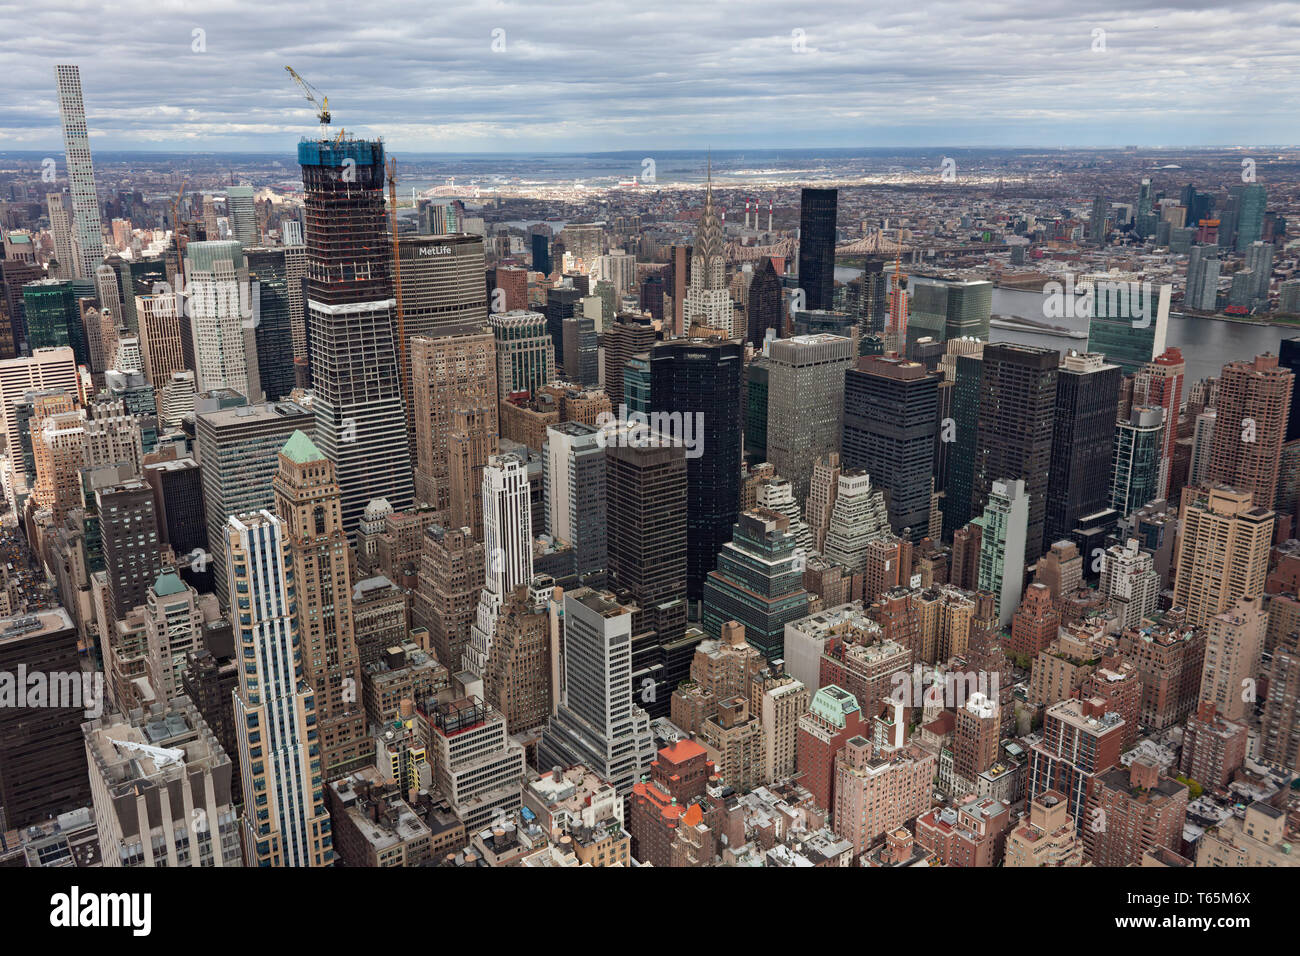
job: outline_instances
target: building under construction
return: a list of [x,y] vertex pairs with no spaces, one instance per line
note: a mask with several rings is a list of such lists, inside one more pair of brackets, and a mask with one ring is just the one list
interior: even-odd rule
[[397,512],[409,508],[413,500],[412,473],[399,369],[399,351],[390,236],[384,197],[384,151],[382,142],[342,138],[301,141],[298,153],[305,191],[306,291],[316,423],[315,442],[335,465],[341,490],[343,526],[354,536],[365,505],[374,498],[385,498]]

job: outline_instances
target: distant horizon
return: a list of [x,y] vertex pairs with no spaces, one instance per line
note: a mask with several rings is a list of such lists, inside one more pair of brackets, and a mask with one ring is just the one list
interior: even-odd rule
[[[777,147],[765,146],[735,147],[677,147],[670,149],[645,148],[593,149],[447,150],[423,150],[395,147],[384,140],[390,151],[429,156],[499,156],[508,157],[531,156],[664,156],[712,153],[722,156],[752,152],[781,153],[807,152],[872,153],[917,153],[938,150],[998,153],[1003,152],[1072,152],[1212,151],[1216,150],[1247,151],[1300,150],[1300,144],[1255,144],[1223,143],[1217,144],[1096,146],[1031,144],[1011,146],[975,146],[946,143],[876,146],[832,146],[810,145]],[[105,147],[95,150],[95,134],[91,133],[92,155],[131,154],[230,155],[277,157],[295,153],[293,146],[282,151],[259,149],[199,149],[172,147],[144,148]],[[47,156],[51,151],[61,154],[64,146],[60,143],[46,148],[16,149],[0,149],[0,156]]]

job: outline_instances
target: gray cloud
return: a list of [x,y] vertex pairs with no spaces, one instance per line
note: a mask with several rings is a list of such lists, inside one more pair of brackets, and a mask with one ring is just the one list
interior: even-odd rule
[[[329,96],[335,127],[385,138],[393,149],[429,152],[788,146],[958,145],[1283,144],[1300,141],[1290,89],[1300,61],[1300,10],[1293,4],[1129,1],[1123,7],[1066,0],[1012,0],[989,8],[963,0],[916,3],[634,0],[630,5],[593,2],[354,3],[335,0],[277,3],[224,0],[199,4],[130,0],[107,4],[47,0],[34,6],[0,2],[0,56],[7,65],[8,94],[0,105],[0,144],[13,150],[60,147],[53,67],[60,62],[80,63],[93,143],[97,148],[256,149],[288,152],[299,135],[316,132],[314,113],[282,67],[289,63]],[[493,30],[504,30],[504,51],[493,52]],[[195,53],[194,30],[201,30],[204,50]]]

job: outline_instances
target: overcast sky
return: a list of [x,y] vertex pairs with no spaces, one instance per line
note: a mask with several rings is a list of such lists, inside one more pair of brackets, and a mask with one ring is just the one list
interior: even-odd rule
[[54,64],[79,64],[94,149],[290,150],[300,135],[317,131],[313,110],[283,68],[289,63],[329,97],[335,128],[385,137],[391,148],[427,152],[858,146],[953,146],[1276,145],[1300,143],[1295,77],[1300,74],[1300,5],[1293,3],[1130,0],[1115,6],[1081,0],[776,2],[772,0],[537,0],[531,3],[442,0],[409,3],[133,0],[0,2],[0,56],[6,80],[0,103],[0,149],[61,149]]

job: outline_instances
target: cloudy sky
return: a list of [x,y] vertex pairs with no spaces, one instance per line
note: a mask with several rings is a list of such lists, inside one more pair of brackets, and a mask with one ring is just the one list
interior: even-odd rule
[[283,68],[289,63],[329,97],[335,127],[384,137],[393,149],[434,152],[595,150],[817,146],[963,146],[1278,145],[1300,143],[1294,76],[1300,75],[1300,5],[1294,3],[1131,0],[1115,5],[1078,0],[930,0],[778,2],[774,0],[535,0],[529,3],[451,0],[413,2],[112,0],[102,2],[0,0],[0,61],[6,65],[6,93],[0,100],[0,149],[61,149],[54,64],[79,63],[95,149],[289,150],[301,134],[317,130],[313,111]]

